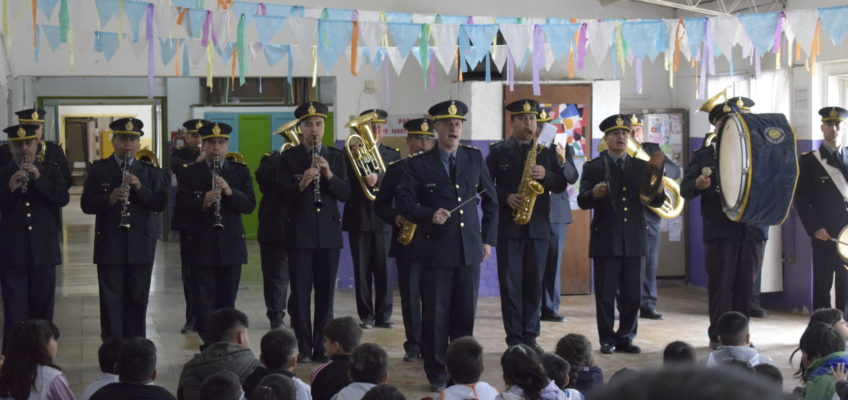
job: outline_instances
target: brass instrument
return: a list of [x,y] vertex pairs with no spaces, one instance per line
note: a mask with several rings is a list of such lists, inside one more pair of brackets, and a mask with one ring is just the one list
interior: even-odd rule
[[[353,167],[354,172],[364,194],[368,200],[373,201],[376,197],[376,193],[380,189],[377,187],[370,188],[366,183],[366,178],[373,173],[385,173],[386,167],[379,150],[379,145],[373,135],[370,124],[371,121],[378,118],[378,114],[372,112],[354,119],[344,126],[354,131],[347,138],[345,142],[345,151]],[[355,145],[358,149],[352,149]]]
[[[122,171],[122,179],[121,188],[129,193],[130,188],[128,180],[130,174],[129,169],[130,164],[128,159],[132,156],[130,151],[126,151],[121,167]],[[129,195],[122,201],[121,219],[118,227],[123,230],[128,230],[131,225],[129,221],[130,214],[128,209],[129,205]]]
[[295,119],[285,124],[273,132],[276,134],[282,135],[286,138],[286,142],[281,146],[280,151],[281,153],[297,146],[301,143],[300,137],[299,120]]
[[397,238],[397,242],[403,245],[409,245],[412,241],[417,228],[417,224],[408,221],[404,221],[401,227]]
[[21,162],[21,166],[20,171],[23,171],[25,174],[22,182],[20,188],[22,194],[26,194],[28,192],[29,180],[29,175],[27,171],[26,172],[25,167],[27,163],[28,162],[26,157],[24,157]]
[[242,154],[238,152],[227,152],[224,158],[228,161],[246,165],[244,158]]
[[159,165],[158,159],[154,152],[147,147],[144,147],[136,153],[135,158],[140,161],[144,161],[148,162],[158,169]]
[[514,222],[519,225],[525,225],[529,223],[531,218],[537,196],[545,192],[544,187],[537,181],[531,177],[531,168],[536,165],[536,161],[539,150],[537,143],[537,138],[534,136],[526,159],[522,176],[517,192],[523,198],[521,206],[513,210],[512,214]]
[[[700,106],[698,110],[708,113],[717,105],[727,101],[727,88],[726,88],[708,99]],[[718,135],[714,132],[710,132],[706,135],[703,147],[707,147],[711,145],[715,140]]]
[[[662,186],[666,196],[664,203],[658,207],[646,206],[657,215],[664,219],[673,219],[680,215],[686,200],[681,196],[679,184],[674,179],[663,176],[662,181]],[[638,159],[645,161],[650,161],[651,157],[643,150],[641,145],[632,136],[628,136],[628,141],[626,151],[629,156]],[[602,140],[597,147],[599,153],[607,149],[606,142]]]
[[[222,230],[224,227],[222,221],[220,192],[214,204],[214,219],[213,227],[217,230]],[[219,160],[218,155],[213,156],[212,181],[212,190],[219,190],[219,187],[217,183],[217,179],[221,173],[221,168]]]
[[318,151],[318,146],[319,142],[317,137],[313,137],[312,150],[312,161],[311,168],[319,169],[319,172],[314,182],[313,203],[315,207],[320,209],[323,204],[321,195],[320,190],[320,182],[321,176],[320,169],[317,164],[317,160],[319,156]]

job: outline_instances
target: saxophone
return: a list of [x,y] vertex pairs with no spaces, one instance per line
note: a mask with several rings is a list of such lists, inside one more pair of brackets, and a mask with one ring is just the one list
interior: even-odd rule
[[544,187],[538,182],[531,177],[531,168],[535,165],[538,152],[537,139],[538,138],[534,137],[526,159],[522,176],[518,189],[517,194],[523,197],[523,201],[520,207],[513,210],[513,221],[519,225],[527,225],[530,221],[537,196],[545,192]]
[[408,245],[412,242],[417,226],[416,224],[408,221],[404,221],[402,225],[399,233],[396,241],[402,245]]

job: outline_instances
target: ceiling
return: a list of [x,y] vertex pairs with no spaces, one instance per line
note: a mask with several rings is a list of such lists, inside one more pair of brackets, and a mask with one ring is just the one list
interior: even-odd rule
[[787,0],[599,0],[603,6],[614,5],[615,3],[630,2],[640,3],[672,8],[680,11],[706,15],[721,15],[777,11],[785,8]]

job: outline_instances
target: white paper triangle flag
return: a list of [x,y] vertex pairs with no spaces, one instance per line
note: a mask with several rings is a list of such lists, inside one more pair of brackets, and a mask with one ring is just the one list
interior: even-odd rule
[[391,63],[398,77],[401,73],[408,57],[409,53],[402,56],[396,47],[387,47],[387,53],[388,59]]
[[380,22],[360,22],[359,27],[360,37],[368,50],[368,53],[372,60],[374,60],[377,54],[377,50],[383,37],[386,33],[387,29],[387,24]]
[[184,45],[188,46],[189,55],[192,68],[205,63],[206,52],[206,48],[202,46],[201,39],[197,39],[195,40],[187,40]]
[[324,7],[305,7],[304,12],[304,18],[312,19],[315,20],[319,19],[322,15],[324,11]]
[[436,14],[424,14],[414,13],[412,17],[412,22],[415,23],[426,23],[431,24],[435,23]]
[[497,45],[492,47],[491,53],[491,57],[499,73],[502,72],[507,56],[509,50],[507,45]]
[[382,13],[381,11],[369,10],[357,10],[359,15],[358,21],[360,22],[360,28],[362,22],[380,22],[380,17]]
[[597,65],[602,65],[605,58],[611,47],[611,38],[615,28],[615,22],[603,21],[605,22],[595,22],[589,24],[587,30],[588,48],[596,62]]
[[[549,44],[545,42],[545,69],[546,71],[550,71],[551,66],[556,62],[556,57],[553,52]],[[567,58],[565,60],[567,63]]]
[[790,29],[791,33],[807,55],[811,53],[812,43],[818,18],[818,9],[810,9],[808,10],[796,10],[786,11],[786,22],[787,38],[789,34]]
[[[360,46],[358,49],[356,61],[356,70],[357,72],[361,71],[363,65],[365,60],[363,53],[366,49]],[[349,64],[351,57],[352,52],[351,51],[351,47],[347,46],[345,49],[345,56],[346,60]]]
[[723,54],[728,55],[732,54],[732,48],[739,43],[740,37],[743,30],[737,17],[735,16],[721,16],[719,17],[713,17],[709,19],[710,27],[710,32],[712,36],[714,46],[721,50]]
[[435,24],[431,26],[431,37],[436,48],[436,56],[439,60],[444,70],[449,73],[455,57],[458,40],[459,25],[449,24]]
[[500,24],[500,30],[503,37],[516,62],[519,62],[523,58],[525,54],[532,46],[532,38],[534,26],[526,24]]
[[317,20],[312,18],[308,18],[290,17],[287,25],[291,32],[292,41],[291,43],[306,47],[314,45],[317,45]]
[[453,45],[453,49],[448,56],[448,52],[442,53],[438,47],[432,47],[433,53],[445,72],[445,74],[449,75],[454,63],[454,61],[456,54],[455,50],[457,46]]

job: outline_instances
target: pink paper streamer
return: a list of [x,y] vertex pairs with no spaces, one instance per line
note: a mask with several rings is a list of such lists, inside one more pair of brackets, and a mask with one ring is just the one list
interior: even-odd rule
[[576,66],[578,70],[584,70],[584,63],[585,53],[587,41],[587,29],[588,25],[587,23],[583,23],[580,30],[579,35],[577,51],[577,55]]
[[154,48],[153,25],[154,7],[154,3],[149,3],[146,12],[146,38],[148,42],[148,62],[147,91],[148,99],[153,99],[153,94],[155,69],[154,64],[155,57]]
[[514,91],[514,65],[515,63],[511,53],[508,49],[507,51],[506,69],[507,81],[509,88],[510,92]]
[[207,11],[203,26],[202,46],[205,47],[208,45],[208,41],[210,36],[211,29],[212,15],[211,11]]
[[540,67],[541,69],[545,62],[544,34],[542,27],[537,24],[534,29],[534,34],[533,43],[534,47],[533,54],[532,77],[532,88],[534,96],[539,96],[541,93],[539,73]]
[[433,93],[436,89],[436,75],[435,70],[436,72],[435,64],[436,60],[434,52],[430,50],[429,55],[429,78],[428,91]]
[[777,22],[775,31],[774,36],[774,44],[772,50],[774,54],[778,54],[780,52],[781,42],[782,27],[782,23],[785,13],[781,11],[777,16]]
[[636,69],[635,73],[636,77],[636,89],[638,94],[642,94],[643,88],[643,73],[642,69],[643,59],[639,58],[640,59],[636,59],[636,63],[635,65]]
[[259,4],[256,10],[256,15],[265,16],[267,12],[266,5],[265,7],[264,3],[259,3]]

